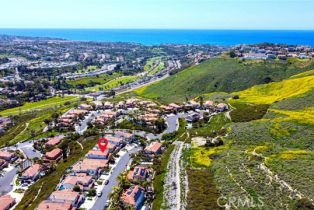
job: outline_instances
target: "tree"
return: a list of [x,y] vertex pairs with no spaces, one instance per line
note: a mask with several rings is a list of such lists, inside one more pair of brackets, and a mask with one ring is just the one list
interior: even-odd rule
[[78,192],[82,191],[81,190],[79,186],[77,185],[76,184],[73,188],[73,191]]
[[236,54],[233,50],[229,52],[229,55],[231,58],[235,58],[236,56]]
[[35,137],[36,135],[35,129],[34,131],[33,128],[30,132],[32,137]]
[[88,191],[88,195],[86,196],[92,197],[96,196],[96,190],[95,189],[91,189]]
[[203,119],[206,124],[209,120],[209,113],[208,112],[204,112],[203,115]]
[[201,108],[203,108],[204,102],[204,97],[202,96],[199,97],[200,103]]
[[45,119],[44,122],[47,126],[48,125],[51,123],[51,119]]

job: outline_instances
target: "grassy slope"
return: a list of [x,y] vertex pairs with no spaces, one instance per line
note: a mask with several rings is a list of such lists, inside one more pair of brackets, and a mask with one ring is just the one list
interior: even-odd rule
[[55,107],[59,105],[63,105],[66,102],[70,102],[77,101],[80,99],[77,97],[72,96],[69,96],[65,97],[55,97],[40,101],[36,102],[30,102],[26,103],[22,106],[10,109],[5,110],[0,112],[0,116],[18,115],[22,113],[28,112],[41,110],[43,109],[47,109]]
[[[305,76],[310,74],[305,73],[302,77],[298,76],[298,80],[293,79],[277,83],[253,87],[249,89],[238,93],[240,97],[236,103],[244,103],[253,102],[254,104],[267,103],[271,106],[268,112],[262,119],[248,122],[234,123],[231,126],[231,131],[225,140],[225,144],[231,145],[228,149],[222,150],[212,163],[212,169],[214,173],[214,179],[221,194],[228,196],[250,196],[257,201],[257,197],[263,200],[265,209],[280,209],[284,208],[293,209],[302,204],[300,200],[296,198],[291,199],[291,193],[285,188],[280,187],[278,182],[270,180],[264,171],[259,168],[259,164],[263,163],[275,174],[281,179],[285,181],[293,188],[305,195],[305,199],[313,198],[314,194],[312,190],[314,187],[314,174],[313,170],[314,160],[314,146],[312,141],[314,134],[314,107],[313,100],[314,85],[312,82],[314,76]],[[251,153],[255,150],[256,153],[263,155],[265,159],[259,157]]]
[[302,63],[298,62],[290,63],[285,63],[277,61],[267,61],[253,62],[249,61],[243,62],[233,59],[216,58],[218,59],[212,59],[197,66],[191,67],[179,73],[159,82],[137,89],[135,92],[139,95],[147,98],[156,99],[167,103],[172,101],[177,102],[185,101],[186,97],[191,98],[204,93],[213,92],[231,92],[243,90],[250,87],[258,84],[262,84],[270,78],[274,81],[280,81],[293,75],[309,69],[313,66],[313,62]]
[[87,88],[85,89],[88,91],[99,91],[102,87],[104,90],[108,90],[119,86],[125,84],[136,81],[139,78],[136,76],[123,76],[109,81],[104,84],[100,85],[97,85],[93,87]]
[[304,94],[308,92],[313,89],[314,83],[314,76],[304,76],[306,77],[297,78],[293,79],[285,80],[281,82],[270,83],[265,85],[261,85],[255,86],[244,91],[234,93],[240,96],[240,101],[249,103],[266,104],[270,104],[276,101],[280,101],[284,99]]
[[116,77],[120,76],[120,75],[116,73],[112,75],[104,74],[98,76],[86,77],[73,80],[72,80],[67,81],[67,83],[73,85],[73,86],[80,85],[87,85],[92,82],[95,83],[100,84],[104,84],[111,80],[116,78]]
[[65,112],[75,106],[79,102],[75,101],[71,101],[68,105],[60,104],[56,106],[51,107],[49,106],[42,110],[37,110],[30,113],[19,115],[18,119],[16,120],[16,124],[11,128],[6,131],[5,135],[0,136],[0,147],[6,144],[10,144],[10,145],[14,144],[18,142],[27,140],[31,138],[43,137],[48,135],[52,133],[42,133],[42,131],[46,125],[44,122],[45,119],[51,119],[51,115],[55,112],[61,114]]

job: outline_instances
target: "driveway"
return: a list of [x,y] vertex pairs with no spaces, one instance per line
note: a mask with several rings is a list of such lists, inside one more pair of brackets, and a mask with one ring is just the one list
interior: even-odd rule
[[3,174],[4,175],[0,177],[0,195],[9,193],[12,189],[14,187],[10,185],[14,178],[17,172],[17,168],[13,167],[15,168],[13,168],[7,172]]
[[80,120],[80,125],[77,125],[75,128],[76,132],[81,135],[87,130],[88,124],[88,123],[92,121],[98,116],[102,113],[101,112],[91,111],[81,122]]
[[8,149],[14,150],[18,149],[22,150],[24,154],[25,154],[28,159],[39,158],[43,157],[42,156],[42,154],[38,151],[34,149],[33,144],[33,140],[29,140],[31,141],[28,141],[16,144],[15,146],[8,147]]
[[167,127],[166,130],[162,133],[164,134],[171,133],[177,130],[179,122],[178,121],[179,115],[170,114],[172,115],[168,115],[165,119],[166,125],[167,123]]
[[102,191],[102,196],[97,199],[93,207],[92,206],[92,210],[103,210],[105,207],[105,202],[110,199],[109,198],[110,194],[113,190],[112,188],[115,186],[119,186],[118,185],[117,177],[126,169],[128,164],[131,159],[130,154],[136,153],[139,149],[138,148],[134,148],[126,153],[121,157],[119,161],[116,165],[114,170],[112,170],[112,173],[109,178],[109,182],[107,186],[106,184]]

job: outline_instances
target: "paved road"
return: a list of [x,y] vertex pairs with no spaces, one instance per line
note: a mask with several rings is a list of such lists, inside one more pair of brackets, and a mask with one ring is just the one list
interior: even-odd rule
[[30,141],[28,141],[16,144],[16,146],[12,146],[7,148],[9,149],[16,150],[16,148],[19,149],[21,149],[23,152],[27,157],[27,158],[32,159],[38,157],[36,158],[41,158],[42,154],[39,151],[35,150],[34,151],[33,142],[31,139]]
[[109,182],[108,185],[105,186],[102,192],[102,196],[97,199],[93,207],[92,206],[92,210],[101,210],[105,208],[105,203],[108,199],[109,201],[109,196],[112,191],[112,187],[117,186],[118,184],[117,178],[126,168],[131,158],[130,155],[131,154],[135,153],[140,149],[136,148],[132,150],[127,152],[126,154],[122,156],[112,173],[109,178]]
[[100,111],[99,113],[95,111],[91,111],[93,112],[90,112],[88,116],[87,116],[81,121],[80,122],[80,127],[79,125],[75,127],[76,132],[81,135],[87,130],[88,124],[90,122],[95,119],[99,114],[100,116]]
[[1,175],[0,180],[0,195],[9,193],[12,190],[13,186],[10,186],[11,182],[13,181],[14,177],[15,176],[17,172],[17,168],[13,168],[13,169],[6,173],[5,173],[3,177]]
[[116,91],[116,95],[118,95],[129,92],[144,86],[155,83],[156,82],[160,81],[164,79],[165,79],[170,76],[168,73],[167,74],[159,78],[156,78],[148,82],[142,83],[143,84],[134,85],[130,84],[132,85],[127,89],[124,89]]
[[179,117],[180,117],[182,116],[171,114],[173,115],[168,115],[165,119],[167,126],[166,130],[162,133],[164,134],[171,133],[177,130],[179,122],[178,121]]

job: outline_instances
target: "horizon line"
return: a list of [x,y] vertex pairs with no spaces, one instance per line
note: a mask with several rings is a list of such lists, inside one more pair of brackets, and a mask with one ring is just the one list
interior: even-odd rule
[[233,31],[314,31],[314,27],[313,29],[275,29],[271,28],[267,29],[268,28],[262,29],[253,29],[237,28],[239,29],[231,28],[87,28],[81,27],[83,28],[69,27],[67,28],[63,27],[58,28],[56,27],[48,27],[44,28],[28,27],[25,28],[21,27],[22,28],[16,27],[8,27],[10,28],[4,27],[0,27],[0,30],[193,30],[206,31],[211,30],[216,31],[220,30]]

